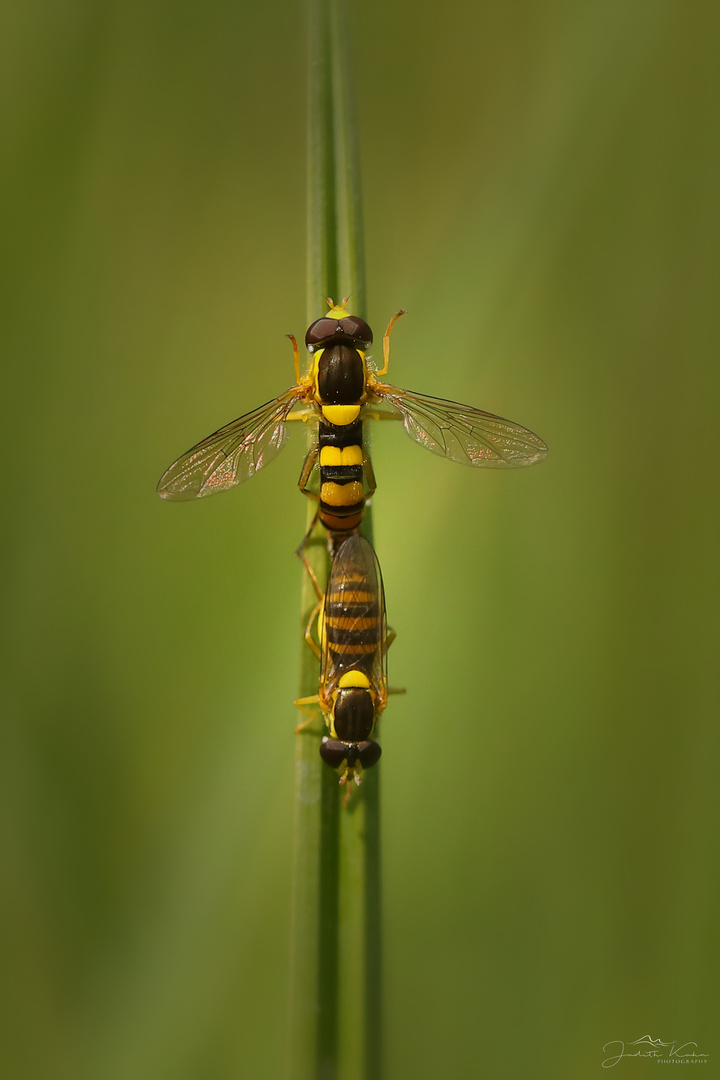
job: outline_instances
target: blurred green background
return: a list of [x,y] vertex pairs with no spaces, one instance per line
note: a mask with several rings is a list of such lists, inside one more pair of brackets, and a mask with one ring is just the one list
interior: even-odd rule
[[[394,330],[391,382],[494,410],[538,431],[552,448],[546,464],[517,474],[473,473],[425,453],[390,424],[374,436],[376,542],[396,638],[390,680],[409,689],[382,720],[388,1077],[585,1078],[600,1069],[606,1041],[642,1037],[696,1041],[717,1076],[717,640],[717,357],[718,5],[639,0],[419,4],[366,0],[354,16],[368,262],[369,317],[377,336],[398,306],[410,312]],[[305,501],[297,490],[302,440],[244,489],[193,505],[164,505],[153,494],[159,473],[192,442],[289,386],[293,372],[286,332],[305,332],[304,27],[302,5],[154,0],[7,4],[2,11],[3,162],[4,545],[2,909],[6,995],[2,1076],[59,1080],[218,1080],[282,1076],[286,1016],[292,798],[300,568],[292,553],[304,530]],[[626,1074],[645,1075],[655,1062],[621,1062]]]

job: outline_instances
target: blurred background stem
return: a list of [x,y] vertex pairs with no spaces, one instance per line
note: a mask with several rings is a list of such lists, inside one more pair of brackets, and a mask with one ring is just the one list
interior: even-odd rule
[[[312,732],[307,729],[297,736],[290,1002],[290,1080],[339,1077],[348,1080],[380,1076],[380,1018],[381,1006],[379,812],[378,770],[371,770],[344,810],[336,775],[321,762],[318,750],[323,727],[320,719]],[[343,0],[310,0],[307,162],[307,322],[315,321],[325,310],[325,298],[351,298],[348,310],[366,317],[363,239],[358,155],[346,6]],[[324,529],[315,527],[305,551],[322,588],[326,583],[329,565]],[[318,664],[303,639],[301,647],[300,696],[317,693]],[[317,600],[308,575],[302,574],[301,627],[303,633]],[[372,525],[369,507],[363,525],[363,534],[372,542]],[[306,527],[311,525],[317,506],[310,502]]]

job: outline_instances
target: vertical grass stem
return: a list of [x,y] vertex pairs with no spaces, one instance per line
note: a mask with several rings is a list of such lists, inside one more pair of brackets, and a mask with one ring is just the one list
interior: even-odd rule
[[[318,751],[322,731],[320,722],[297,736],[293,870],[289,1070],[290,1080],[381,1080],[381,1016],[379,770],[371,770],[344,809],[336,775],[322,763]],[[325,297],[351,296],[350,310],[365,317],[366,302],[359,166],[347,13],[344,0],[309,0],[307,180],[307,323],[322,315]],[[329,570],[326,539],[321,528],[314,529],[305,552],[322,588]],[[317,693],[318,663],[303,639],[299,696]],[[300,622],[303,634],[317,599],[307,574],[303,573]],[[363,534],[372,542],[372,525],[369,507],[363,525]],[[308,508],[308,528],[314,516],[315,504]]]

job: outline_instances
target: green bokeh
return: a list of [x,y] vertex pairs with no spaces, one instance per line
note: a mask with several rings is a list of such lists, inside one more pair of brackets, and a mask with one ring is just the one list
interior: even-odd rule
[[[552,449],[545,465],[515,474],[472,473],[424,453],[391,424],[374,436],[376,542],[395,630],[390,681],[408,688],[382,720],[388,1080],[475,1076],[568,1080],[596,1075],[609,1039],[694,1039],[717,1070],[716,836],[717,624],[717,345],[718,160],[717,7],[655,0],[436,5],[367,2],[354,14],[371,320],[378,334],[398,306],[410,311],[394,330],[391,381],[506,414],[540,432]],[[50,1080],[272,1080],[282,1074],[286,1017],[292,776],[300,569],[291,554],[304,528],[304,501],[296,489],[302,439],[245,489],[195,505],[164,505],[153,494],[158,475],[189,443],[289,386],[293,360],[283,333],[304,331],[304,25],[299,5],[80,1],[7,7],[3,14],[3,303],[6,618],[3,640],[3,912],[8,993],[2,1076]],[[620,1062],[634,1077],[656,1063]]]

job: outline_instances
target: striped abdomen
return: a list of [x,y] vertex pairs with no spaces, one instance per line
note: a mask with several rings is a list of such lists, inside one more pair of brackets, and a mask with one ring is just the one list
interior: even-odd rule
[[318,432],[320,475],[320,492],[319,515],[323,524],[329,531],[348,532],[357,528],[362,518],[365,499],[363,476],[362,420],[358,419],[351,423],[339,426],[321,419]]
[[326,594],[324,616],[324,630],[328,650],[332,656],[336,670],[345,671],[351,669],[365,671],[368,675],[372,669],[373,661],[382,642],[383,628],[383,619],[380,599],[365,575],[358,570],[333,583],[333,588]]

